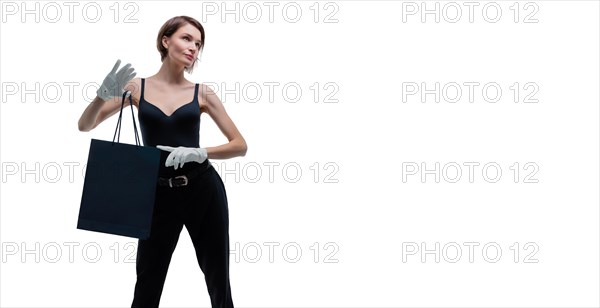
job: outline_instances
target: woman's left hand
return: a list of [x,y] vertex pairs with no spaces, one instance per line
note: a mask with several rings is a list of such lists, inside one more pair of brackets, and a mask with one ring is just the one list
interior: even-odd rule
[[202,164],[208,157],[207,152],[208,151],[204,148],[174,147],[161,145],[156,145],[159,149],[171,152],[167,158],[165,164],[166,167],[174,166],[175,171],[179,168],[183,167],[184,163],[194,161]]

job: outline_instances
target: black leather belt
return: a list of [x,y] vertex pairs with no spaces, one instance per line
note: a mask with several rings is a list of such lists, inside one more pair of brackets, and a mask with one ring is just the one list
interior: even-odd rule
[[192,169],[192,170],[185,174],[172,177],[168,178],[162,177],[158,177],[158,185],[161,186],[176,187],[187,186],[190,180],[202,174],[212,167],[210,163],[205,161],[202,165],[197,168]]

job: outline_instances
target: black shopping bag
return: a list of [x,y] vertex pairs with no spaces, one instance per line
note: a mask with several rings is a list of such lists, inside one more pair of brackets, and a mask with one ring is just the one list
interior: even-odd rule
[[136,141],[136,145],[119,143],[122,114],[126,93],[125,91],[117,124],[119,135],[117,142],[100,140],[92,138],[89,153],[78,220],[77,229],[100,232],[142,239],[147,239],[150,234],[160,160],[160,149],[153,147],[139,146],[139,139],[133,108],[131,96],[129,98],[133,119]]

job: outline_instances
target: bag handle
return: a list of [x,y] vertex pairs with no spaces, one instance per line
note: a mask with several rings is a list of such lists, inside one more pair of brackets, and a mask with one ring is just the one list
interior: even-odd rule
[[[122,114],[124,106],[125,101],[125,97],[129,91],[125,91],[123,94],[122,98],[122,102],[118,119],[117,123],[117,127],[115,130],[115,134],[113,137],[113,144],[115,140],[115,137],[117,137],[117,142],[121,141],[120,140],[120,134]],[[131,108],[133,122],[134,128],[136,145],[140,146],[141,144],[139,140],[138,132],[136,124],[135,117],[133,111],[133,107],[131,93],[129,96],[129,100]],[[118,138],[117,135],[117,129],[118,131]]]

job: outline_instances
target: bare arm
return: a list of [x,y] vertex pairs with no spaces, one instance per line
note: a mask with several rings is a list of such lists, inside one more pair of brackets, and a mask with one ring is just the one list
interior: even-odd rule
[[105,105],[105,101],[104,101],[97,96],[87,107],[84,111],[80,118],[78,122],[78,127],[79,131],[86,132],[90,131],[97,126],[96,123],[96,119],[100,110]]
[[[85,109],[78,122],[78,130],[84,132],[88,132],[92,130],[105,120],[120,111],[122,97],[115,97],[108,101],[104,101],[97,96]],[[135,78],[128,83],[125,88],[133,93],[139,82],[140,78]],[[132,93],[132,100],[137,101],[134,96]],[[125,107],[129,106],[126,100]]]
[[202,84],[204,96],[206,104],[206,111],[229,141],[228,143],[214,147],[206,147],[209,158],[216,159],[225,159],[240,156],[245,156],[247,149],[247,145],[245,140],[227,113],[221,101],[211,88]]

